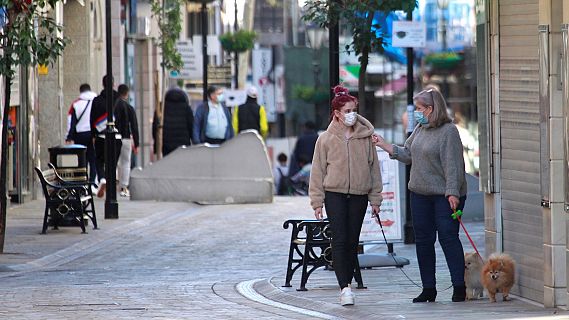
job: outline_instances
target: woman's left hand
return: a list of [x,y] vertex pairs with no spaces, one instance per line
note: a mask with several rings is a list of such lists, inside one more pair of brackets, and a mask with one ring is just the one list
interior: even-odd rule
[[452,195],[447,197],[449,204],[452,210],[455,211],[458,207],[460,203],[459,197],[453,196]]

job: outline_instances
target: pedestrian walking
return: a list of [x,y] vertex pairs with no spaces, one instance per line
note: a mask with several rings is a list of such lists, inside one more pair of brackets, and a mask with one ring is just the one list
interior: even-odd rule
[[304,129],[302,134],[298,138],[293,151],[289,167],[289,172],[293,175],[297,173],[302,167],[299,163],[299,159],[305,159],[310,163],[312,162],[316,141],[318,139],[318,135],[315,123],[311,121],[307,121],[304,125]]
[[413,302],[435,301],[437,295],[435,273],[435,241],[438,235],[439,242],[444,252],[448,267],[450,271],[453,288],[452,302],[464,301],[466,296],[464,277],[464,252],[459,237],[459,222],[451,217],[453,210],[462,210],[465,204],[467,188],[464,168],[463,149],[458,130],[447,114],[446,103],[440,92],[435,87],[420,92],[414,97],[415,109],[413,116],[418,124],[411,135],[401,147],[389,144],[379,135],[374,136],[375,144],[390,154],[390,157],[407,164],[412,164],[409,183],[411,208],[416,245],[416,249],[423,289],[420,295],[413,299]]
[[220,144],[230,139],[234,136],[231,120],[231,114],[224,102],[223,89],[212,86],[207,89],[208,102],[199,105],[195,114],[195,120],[193,130],[193,141],[198,144],[201,143]]
[[131,157],[132,153],[137,154],[139,145],[139,133],[136,113],[134,107],[128,103],[129,91],[129,87],[122,83],[118,88],[118,93],[119,97],[115,106],[114,112],[116,127],[122,138],[121,140],[122,144],[117,167],[120,186],[120,196],[125,197],[129,197],[130,193],[128,188],[129,184],[131,168]]
[[377,156],[372,140],[374,128],[370,122],[363,117],[357,114],[358,99],[349,94],[348,89],[338,86],[334,88],[335,96],[332,101],[331,121],[326,131],[320,135],[316,143],[310,177],[309,192],[310,201],[316,218],[323,219],[323,206],[325,207],[332,233],[332,249],[333,267],[341,290],[340,301],[342,305],[354,305],[354,295],[351,289],[351,282],[354,275],[360,232],[369,201],[374,215],[378,215],[381,202],[382,181]]
[[[92,137],[94,140],[94,144],[96,163],[97,172],[99,183],[99,188],[97,194],[98,197],[103,197],[106,189],[105,160],[105,135],[107,124],[107,92],[106,94],[107,79],[108,75],[103,76],[103,89],[99,95],[93,99],[90,117],[90,122]],[[118,150],[120,150],[122,142],[118,135],[115,142],[116,144],[116,157],[113,161],[118,161],[119,154]],[[112,105],[115,105],[118,98],[118,92],[112,89]],[[113,83],[112,75],[110,77],[111,83]]]
[[[190,106],[189,99],[186,93],[180,87],[175,87],[168,90],[165,95],[165,99],[163,116],[164,118],[163,124],[162,151],[164,157],[176,149],[181,146],[190,146],[192,143],[192,137],[194,121],[194,116]],[[154,122],[157,129],[158,121],[157,114],[155,114]]]
[[264,138],[266,138],[268,133],[268,125],[265,108],[257,103],[257,98],[258,92],[256,86],[251,86],[246,90],[247,98],[245,103],[234,108],[232,121],[235,134],[245,130],[255,130]]
[[93,99],[96,97],[96,93],[92,92],[89,84],[81,84],[79,89],[80,93],[79,97],[71,104],[68,114],[67,121],[67,128],[66,143],[83,145],[87,148],[86,152],[89,168],[89,181],[94,183],[97,175],[95,159],[95,153],[90,126],[90,117]]

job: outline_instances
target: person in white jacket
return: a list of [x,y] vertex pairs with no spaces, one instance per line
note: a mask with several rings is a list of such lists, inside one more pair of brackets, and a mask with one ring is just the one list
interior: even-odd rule
[[97,95],[91,89],[89,84],[82,84],[80,87],[80,94],[78,98],[72,102],[68,113],[67,122],[67,128],[66,143],[83,145],[87,147],[87,154],[86,154],[89,166],[89,180],[94,183],[96,175],[95,155],[90,125],[90,114],[93,100]]

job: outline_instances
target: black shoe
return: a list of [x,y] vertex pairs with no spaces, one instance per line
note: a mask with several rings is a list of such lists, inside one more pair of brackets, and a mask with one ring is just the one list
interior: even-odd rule
[[413,303],[426,302],[434,302],[436,298],[437,294],[436,288],[423,288],[423,290],[420,295],[413,299],[412,301]]
[[463,284],[462,286],[453,286],[453,290],[452,301],[455,302],[461,302],[465,301],[466,295],[466,288]]

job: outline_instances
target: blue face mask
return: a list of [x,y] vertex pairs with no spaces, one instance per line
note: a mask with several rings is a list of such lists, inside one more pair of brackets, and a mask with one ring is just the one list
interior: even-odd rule
[[429,122],[427,117],[425,117],[424,113],[421,111],[414,111],[414,118],[417,123],[424,125],[428,124]]
[[224,100],[224,96],[223,94],[219,94],[217,97],[217,101],[220,103],[224,102],[225,98]]

